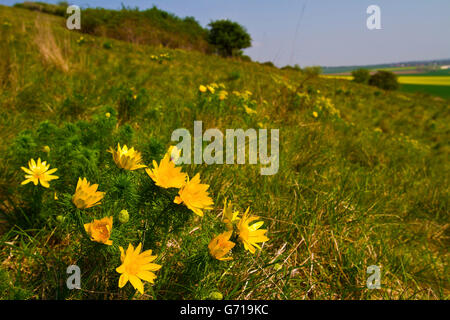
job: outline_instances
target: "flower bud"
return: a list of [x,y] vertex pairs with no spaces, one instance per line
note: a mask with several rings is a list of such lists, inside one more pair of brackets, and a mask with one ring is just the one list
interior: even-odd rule
[[125,222],[126,224],[129,220],[129,215],[128,211],[124,209],[125,210],[121,210],[119,214],[119,221],[124,224]]

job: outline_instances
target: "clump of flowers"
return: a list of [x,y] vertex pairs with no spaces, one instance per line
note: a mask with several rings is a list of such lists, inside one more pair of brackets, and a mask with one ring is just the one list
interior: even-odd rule
[[122,263],[116,270],[121,275],[118,284],[119,288],[124,287],[129,280],[132,286],[142,294],[144,293],[144,288],[142,280],[153,283],[156,278],[154,272],[160,269],[162,266],[152,262],[158,257],[152,254],[152,250],[147,250],[141,253],[142,245],[141,243],[135,248],[130,243],[125,253],[124,248],[119,247],[121,255],[120,259]]
[[[143,154],[118,142],[117,148],[108,147],[119,141],[126,141],[129,146],[133,136],[133,129],[129,125],[117,126],[117,110],[107,107],[91,120],[65,124],[60,128],[47,122],[41,124],[34,134],[29,131],[23,133],[13,146],[18,152],[13,153],[18,164],[30,158],[34,152],[50,156],[50,147],[46,148],[34,141],[44,141],[51,146],[51,161],[60,164],[59,170],[65,174],[59,177],[52,175],[57,169],[51,169],[46,161],[29,159],[28,168],[21,167],[26,173],[24,184],[31,182],[48,188],[50,180],[61,179],[52,186],[54,190],[48,195],[29,186],[24,195],[20,195],[24,210],[30,210],[29,219],[32,226],[51,224],[74,244],[69,260],[77,261],[81,255],[87,266],[102,266],[96,274],[92,268],[92,281],[86,281],[86,289],[92,284],[95,290],[106,291],[111,289],[111,281],[105,278],[114,273],[117,278],[112,283],[116,290],[117,279],[119,288],[124,288],[128,282],[140,293],[144,293],[144,282],[154,283],[157,277],[155,273],[163,266],[155,263],[157,255],[153,255],[151,250],[143,251],[143,247],[152,242],[163,248],[169,247],[171,234],[179,236],[186,231],[182,228],[191,216],[185,213],[190,210],[210,223],[214,217],[205,213],[214,208],[214,202],[209,190],[209,185],[201,182],[199,172],[190,179],[178,163],[182,152],[174,146],[170,147],[159,162],[154,161],[147,167],[151,159],[145,158],[149,155],[157,157],[164,152],[163,145],[156,139],[147,145],[142,145]],[[229,201],[225,201],[222,220],[215,220],[224,230],[217,232],[207,246],[198,246],[200,257],[205,253],[220,261],[233,260],[232,251],[241,241],[246,248],[257,247],[262,242],[268,240],[257,225],[263,221],[240,225],[242,219],[252,220],[241,216]],[[225,88],[222,84],[209,84],[214,90],[214,95],[205,85],[205,94],[217,98]],[[85,176],[102,181],[100,192],[99,185],[89,182]],[[116,166],[125,170],[114,169],[109,153],[110,153]],[[121,263],[110,263],[111,259],[119,259],[119,250]],[[75,193],[72,184],[76,181]],[[248,233],[245,237],[245,225]],[[67,232],[71,228],[76,232]],[[145,172],[138,170],[145,167]],[[88,211],[79,210],[94,208]],[[140,244],[135,248],[132,244]]]
[[33,182],[37,186],[39,182],[44,188],[49,188],[49,181],[54,180],[60,178],[57,176],[51,174],[56,172],[58,168],[49,169],[50,165],[45,161],[41,162],[41,158],[38,158],[37,163],[34,159],[30,159],[28,163],[28,168],[22,167],[20,168],[28,174],[24,176],[27,179],[23,181],[21,185],[30,183],[28,182]]
[[88,182],[86,178],[79,178],[77,184],[75,193],[72,198],[72,201],[78,209],[85,209],[101,204],[100,202],[103,198],[105,193],[98,191],[97,192],[98,184],[92,184],[92,185]]
[[244,245],[244,249],[250,251],[252,254],[256,252],[256,248],[261,249],[258,243],[266,242],[270,239],[265,235],[268,231],[265,229],[260,229],[264,222],[263,221],[253,222],[259,219],[259,217],[249,215],[249,207],[245,212],[242,217],[239,217],[239,211],[234,211],[231,202],[225,200],[222,215],[222,220],[226,227],[227,231],[212,239],[208,247],[212,257],[222,261],[231,260],[231,256],[224,257],[236,244],[230,240],[235,230],[237,235],[237,239]]
[[151,60],[156,61],[161,64],[165,61],[168,61],[172,59],[169,53],[162,53],[158,55],[151,55],[150,58]]

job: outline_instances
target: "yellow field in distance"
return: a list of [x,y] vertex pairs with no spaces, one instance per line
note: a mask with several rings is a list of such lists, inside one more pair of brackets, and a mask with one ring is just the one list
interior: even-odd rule
[[[398,79],[399,83],[404,84],[414,84],[431,85],[450,86],[450,76],[399,76]],[[354,78],[350,75],[323,75],[323,77],[342,79],[351,80]]]

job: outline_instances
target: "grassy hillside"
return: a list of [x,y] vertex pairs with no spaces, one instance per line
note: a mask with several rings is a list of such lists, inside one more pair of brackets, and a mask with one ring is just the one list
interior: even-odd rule
[[[344,80],[309,77],[302,73],[207,55],[194,51],[156,47],[81,34],[66,30],[61,17],[15,8],[0,6],[0,202],[0,297],[24,299],[206,299],[219,291],[226,299],[447,299],[449,294],[448,270],[449,128],[449,102],[435,97],[383,91]],[[120,142],[141,151],[144,164],[159,161],[169,146],[172,132],[178,128],[187,128],[192,134],[194,120],[203,120],[203,129],[254,128],[280,129],[280,165],[278,174],[262,177],[259,165],[181,165],[190,178],[199,172],[203,183],[209,184],[214,206],[201,217],[171,201],[178,191],[158,188],[143,170],[120,171],[106,150]],[[263,221],[269,239],[253,254],[245,250],[237,238],[232,261],[217,261],[208,255],[208,242],[223,230],[222,211],[226,197],[242,213],[247,207]],[[126,248],[129,242],[153,251],[161,268],[153,285],[146,284],[144,295],[137,293],[129,283],[122,288],[118,288],[120,258],[119,245]],[[81,211],[75,210],[71,200],[78,178],[85,176],[107,194],[101,205]],[[30,184],[21,185],[25,174],[21,169],[32,157],[49,161],[60,178],[50,182],[50,189]],[[96,243],[83,236],[82,224],[106,214],[113,216],[112,247]],[[81,266],[81,290],[68,290],[66,268],[73,264]],[[369,290],[366,285],[369,265],[381,266],[381,289]],[[130,212],[129,223],[119,223],[119,213],[124,208]],[[214,92],[199,92],[199,85],[218,84]],[[228,93],[223,100],[220,95],[224,89]]]
[[[87,8],[82,10],[82,22],[80,32],[93,35],[113,38],[119,40],[126,41],[138,44],[144,44],[157,46],[160,45],[170,48],[179,48],[191,50],[196,50],[204,53],[208,53],[214,51],[207,41],[207,31],[192,17],[181,18],[165,11],[159,9],[154,6],[150,9],[140,11],[136,8],[127,7],[123,6],[121,10],[111,10],[100,8]],[[64,2],[57,4],[48,4],[40,2],[26,2],[22,3],[17,3],[15,7],[46,13],[58,16],[67,17],[66,9],[68,4]],[[66,23],[63,19],[59,23]]]

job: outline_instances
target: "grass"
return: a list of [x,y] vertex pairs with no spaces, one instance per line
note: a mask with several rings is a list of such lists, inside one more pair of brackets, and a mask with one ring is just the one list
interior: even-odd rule
[[[1,277],[9,284],[0,286],[2,298],[63,299],[207,299],[212,292],[220,291],[226,299],[447,299],[449,294],[448,271],[448,191],[449,114],[448,101],[432,97],[398,92],[389,92],[339,79],[330,79],[184,50],[155,47],[84,35],[66,30],[62,18],[16,8],[2,7],[0,11],[0,110],[0,147]],[[153,286],[146,285],[145,295],[135,293],[129,283],[123,290],[117,287],[118,250],[95,247],[92,242],[84,239],[69,216],[70,198],[78,172],[99,176],[100,186],[121,201],[132,200],[116,190],[111,160],[101,137],[110,139],[109,135],[99,133],[106,109],[120,122],[112,127],[114,138],[134,146],[143,153],[146,163],[157,160],[170,144],[171,133],[178,128],[188,128],[192,134],[194,120],[203,120],[203,128],[272,128],[280,130],[280,169],[274,176],[260,176],[260,165],[184,165],[183,169],[191,176],[199,171],[204,182],[209,184],[214,206],[202,219],[189,212],[179,232],[169,233],[143,225],[146,247],[154,250],[162,267]],[[264,221],[270,239],[253,255],[237,246],[233,261],[217,261],[210,258],[206,248],[213,235],[223,230],[220,218],[225,197],[242,211],[248,207]],[[30,157],[47,156],[41,150],[47,143],[55,153],[53,164],[59,168],[54,188],[65,194],[59,201],[40,212],[12,207],[19,199],[33,201],[37,196],[22,197],[33,190],[33,185],[20,186],[24,174],[20,169]],[[198,91],[199,84],[224,83],[230,97],[223,101],[206,99]],[[65,284],[69,264],[82,265],[82,290],[68,291]],[[381,290],[370,290],[366,288],[367,267],[371,265],[381,266]],[[117,243],[131,238],[135,246],[144,236],[136,230],[128,236],[115,224],[113,234]],[[252,92],[248,106],[257,112],[248,114],[231,91]],[[95,215],[107,210],[119,214],[109,200],[89,213]],[[149,57],[167,53],[171,58],[160,62]],[[139,172],[121,179],[145,179],[145,174]],[[168,218],[158,206],[147,212]],[[49,125],[55,133],[39,139]],[[72,148],[71,141],[79,136],[78,148]],[[64,224],[58,216],[68,214]],[[149,222],[160,221],[153,215]]]

